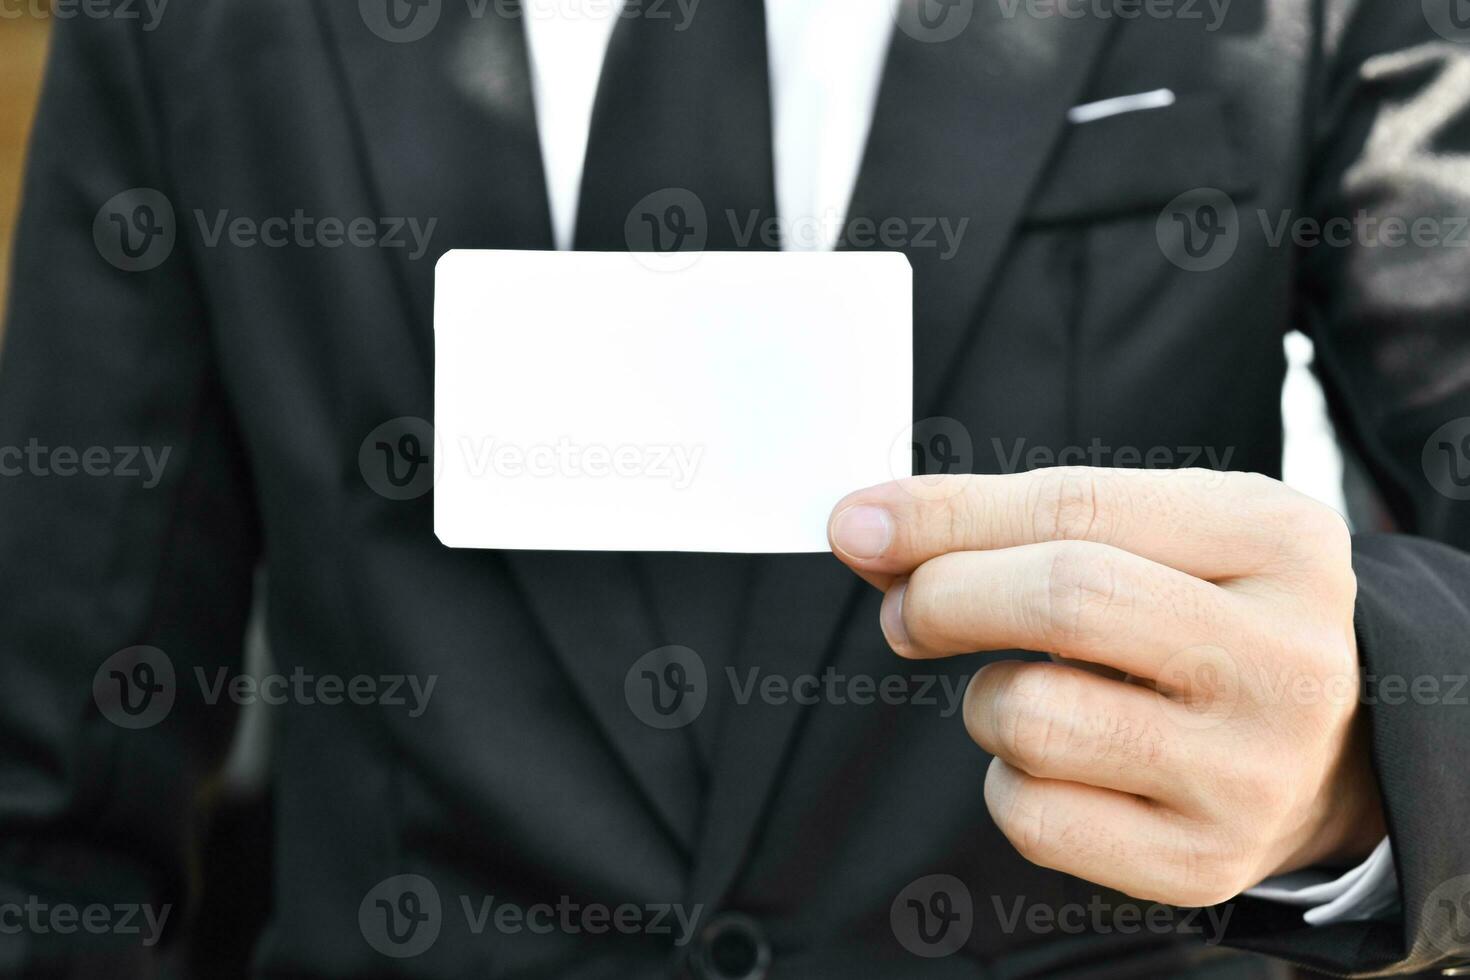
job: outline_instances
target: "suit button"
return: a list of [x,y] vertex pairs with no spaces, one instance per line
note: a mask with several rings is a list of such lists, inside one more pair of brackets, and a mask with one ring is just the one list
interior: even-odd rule
[[762,980],[767,976],[771,962],[771,949],[758,922],[749,916],[727,912],[715,915],[701,931],[693,958],[694,974],[701,980]]

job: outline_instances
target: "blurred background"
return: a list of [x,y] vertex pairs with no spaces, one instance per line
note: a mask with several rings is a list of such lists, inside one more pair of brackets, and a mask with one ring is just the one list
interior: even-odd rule
[[[161,980],[232,980],[249,976],[249,955],[268,912],[271,877],[271,819],[266,766],[268,755],[268,719],[260,706],[246,708],[226,770],[207,788],[199,819],[199,850],[196,868],[198,906],[192,913],[184,935],[171,935],[172,949]],[[33,14],[36,4],[0,6],[0,341],[3,345],[5,299],[10,279],[14,229],[18,213],[26,145],[40,91],[51,19]],[[262,614],[258,609],[247,638],[246,670],[255,674],[267,671]]]
[[[6,295],[10,265],[11,234],[17,211],[24,146],[34,113],[48,33],[48,21],[23,14],[15,19],[0,20],[0,300]],[[0,316],[0,332],[4,325]]]

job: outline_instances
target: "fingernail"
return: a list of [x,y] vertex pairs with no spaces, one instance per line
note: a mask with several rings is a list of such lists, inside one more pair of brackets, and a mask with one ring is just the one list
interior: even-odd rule
[[883,554],[891,542],[893,535],[893,520],[885,509],[869,505],[855,505],[840,512],[833,520],[831,530],[831,540],[835,549],[854,559],[865,560],[876,558]]
[[904,578],[891,585],[880,607],[880,626],[886,640],[896,653],[904,656],[909,642],[903,620],[903,603],[909,579]]

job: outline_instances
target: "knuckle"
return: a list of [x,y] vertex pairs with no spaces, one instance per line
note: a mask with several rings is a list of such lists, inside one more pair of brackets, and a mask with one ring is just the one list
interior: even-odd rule
[[1275,545],[1274,552],[1278,558],[1289,559],[1293,565],[1311,567],[1318,575],[1327,570],[1335,586],[1344,584],[1351,570],[1351,534],[1345,520],[1331,508],[1293,490],[1277,485],[1275,493],[1262,495],[1255,509],[1262,525]]
[[1051,840],[1051,826],[1046,804],[1030,786],[1029,780],[1017,787],[1014,797],[997,823],[1004,835],[1024,858],[1035,863],[1044,861],[1054,846]]
[[1226,883],[1224,879],[1212,875],[1203,879],[1191,874],[1183,874],[1180,878],[1175,891],[1167,898],[1168,904],[1188,908],[1203,908],[1221,904],[1238,895],[1244,889],[1236,888]]
[[1001,752],[1026,771],[1044,770],[1067,749],[1071,736],[1076,699],[1069,697],[1058,669],[1016,670],[1004,689],[996,709],[997,717],[1004,720],[997,726]]
[[1029,771],[1043,770],[1056,753],[1055,741],[1058,737],[1056,720],[1048,711],[1030,706],[1013,710],[1003,730],[1003,741],[1006,752],[1020,767]]
[[1342,516],[1323,506],[1320,510],[1320,526],[1317,552],[1322,562],[1320,567],[1330,596],[1352,602],[1356,597],[1357,582],[1352,563],[1352,534]]
[[1047,792],[1038,783],[1036,790],[1020,792],[1009,808],[1002,832],[1023,858],[1039,867],[1060,868],[1076,864],[1079,858],[1118,857],[1126,851],[1125,843],[1108,832],[1106,827],[1080,819],[1052,794]]
[[912,571],[905,589],[901,613],[904,628],[910,640],[922,647],[947,650],[956,640],[961,624],[953,622],[966,606],[963,595],[968,586],[963,570],[963,557],[958,554],[948,554],[931,559]]
[[1262,548],[1265,557],[1274,561],[1294,554],[1299,544],[1301,529],[1302,498],[1277,481],[1258,473],[1232,473],[1228,484],[1242,532],[1248,533],[1255,547]]
[[1345,520],[1329,507],[1295,494],[1295,506],[1291,507],[1293,521],[1301,541],[1310,552],[1328,561],[1336,563],[1348,559],[1351,553],[1351,537]]
[[1340,567],[1340,575],[1335,581],[1337,589],[1337,597],[1347,611],[1350,617],[1357,604],[1358,582],[1352,562],[1351,551],[1351,541],[1347,546],[1348,554],[1345,561]]
[[1217,485],[1230,477],[1232,471],[1223,471],[1197,465],[1188,467],[1182,467],[1172,471],[1178,473],[1182,479],[1192,483],[1211,485]]
[[1225,817],[1242,812],[1247,807],[1253,812],[1275,816],[1290,809],[1295,794],[1288,782],[1283,779],[1283,768],[1277,758],[1255,752],[1241,752],[1226,777],[1228,788],[1224,798]]
[[1241,495],[1253,499],[1270,502],[1288,495],[1285,485],[1279,481],[1258,472],[1250,471],[1232,471],[1227,474],[1227,480],[1232,489]]
[[954,478],[954,492],[948,493],[938,500],[926,511],[931,517],[930,533],[951,547],[982,538],[987,518],[983,494],[978,483],[972,475]]
[[1099,477],[1095,470],[1083,467],[1065,467],[1051,470],[1040,480],[1038,501],[1034,511],[1037,537],[1043,540],[1100,540],[1104,530],[1100,502]]
[[1098,549],[1076,544],[1068,544],[1056,548],[1048,565],[1045,589],[1047,633],[1060,642],[1076,642],[1097,639],[1109,629],[1116,616],[1120,602],[1119,575],[1116,563]]
[[1197,831],[1189,834],[1181,833],[1175,843],[1173,869],[1174,893],[1168,901],[1182,907],[1207,907],[1231,900],[1249,885],[1247,850],[1221,832]]

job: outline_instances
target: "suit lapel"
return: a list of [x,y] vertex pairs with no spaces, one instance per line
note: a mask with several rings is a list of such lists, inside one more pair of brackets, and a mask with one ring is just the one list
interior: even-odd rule
[[[915,323],[915,408],[918,419],[939,411],[950,376],[1022,210],[1064,126],[1066,110],[1078,100],[1113,18],[1030,17],[1023,2],[1008,16],[1006,3],[977,3],[965,31],[950,40],[923,40],[936,35],[931,6],[959,18],[968,8],[964,2],[941,8],[935,0],[905,0],[886,66],[869,143],[851,203],[843,247],[853,249],[859,218],[875,224],[896,216],[917,233],[932,219],[931,245],[916,237],[904,250],[914,269]],[[960,243],[950,256],[943,230],[945,220]]]
[[643,592],[636,586],[635,559],[632,555],[597,553],[508,552],[503,554],[522,589],[523,597],[540,621],[568,676],[611,749],[681,850],[693,850],[701,782],[693,749],[685,730],[654,728],[637,714],[626,685],[630,671],[641,656],[664,645],[664,639],[655,631]]
[[773,676],[789,679],[816,672],[831,658],[838,627],[859,595],[852,574],[828,555],[766,557],[758,567],[751,595],[749,622],[731,669],[738,684],[756,683],[736,694],[736,684],[722,684],[722,694],[730,699],[716,747],[699,849],[687,901],[718,906],[750,847],[803,711],[793,703],[773,704],[761,700],[759,678]]
[[[914,268],[916,418],[940,413],[958,361],[1019,216],[1102,47],[1108,21],[1101,18],[1029,17],[1023,12],[1007,17],[1004,4],[976,3],[964,31],[948,40],[935,40],[932,0],[905,0],[885,69],[863,166],[855,188],[842,248],[862,248],[885,218],[900,218],[917,232],[925,222],[946,219],[960,236],[958,250],[948,256],[943,235],[933,247],[917,237],[904,249]],[[731,708],[720,747],[689,900],[719,904],[741,868],[788,756],[803,712],[752,702]],[[840,628],[865,586],[828,556],[771,559],[759,570],[744,644],[746,668],[757,662],[785,676],[820,672],[835,654]],[[939,9],[960,17],[972,6],[962,2]]]
[[[552,236],[523,29],[516,2],[488,4],[476,15],[472,4],[450,3],[438,4],[414,5],[395,0],[373,0],[364,4],[314,0],[338,74],[354,109],[359,151],[383,216],[435,221],[428,256],[410,262],[402,250],[389,252],[393,275],[399,278],[407,300],[406,314],[424,358],[425,377],[431,372],[434,262],[451,248],[551,249]],[[399,36],[379,22],[369,27],[367,12],[375,4],[433,26],[422,38],[394,41],[379,36],[414,38],[419,31]]]
[[[415,261],[390,253],[390,270],[401,290],[405,329],[412,331],[421,362],[412,366],[427,385],[432,377],[433,269],[438,256],[452,248],[550,249],[553,243],[522,18],[515,1],[485,4],[405,4],[398,0],[378,0],[394,19],[369,17],[370,4],[313,0],[350,107],[378,213],[435,222],[430,254]],[[618,760],[677,846],[691,846],[698,785],[687,740],[678,732],[659,731],[640,722],[624,699],[623,676],[634,660],[656,644],[642,597],[622,556],[501,552],[500,556],[521,588],[520,599],[536,617],[573,690]]]

